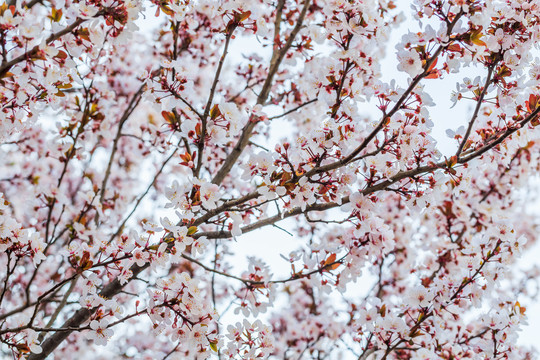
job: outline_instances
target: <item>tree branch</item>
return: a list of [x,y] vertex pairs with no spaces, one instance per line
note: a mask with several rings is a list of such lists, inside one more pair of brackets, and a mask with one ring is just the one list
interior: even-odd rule
[[[305,0],[304,5],[295,26],[291,32],[286,43],[283,48],[278,49],[276,42],[279,40],[279,31],[281,19],[281,14],[284,3],[284,0],[281,0],[278,4],[275,26],[275,31],[274,48],[267,77],[259,95],[256,103],[260,105],[265,102],[270,92],[274,78],[284,57],[290,48],[296,36],[300,30],[310,5],[310,0]],[[250,120],[244,128],[237,143],[212,180],[212,183],[219,185],[230,171],[249,142],[252,133],[257,122]]]
[[[37,45],[30,50],[18,56],[7,62],[3,63],[0,67],[0,78],[4,76],[13,66],[22,61],[29,58],[38,52],[41,46]],[[77,18],[73,23],[60,31],[56,33],[50,35],[46,40],[46,44],[48,45],[58,39],[67,34],[72,32],[76,28],[87,20],[85,19]],[[101,13],[99,13],[95,16],[97,16]]]
[[201,129],[201,133],[200,138],[198,142],[198,153],[197,164],[194,172],[194,176],[198,178],[201,168],[205,141],[207,129],[207,120],[210,113],[215,93],[216,88],[219,81],[220,76],[225,59],[225,58],[228,53],[229,44],[234,31],[234,27],[233,29],[229,30],[226,36],[225,44],[224,49],[219,62],[214,78],[213,82],[203,115],[201,119],[202,124]]
[[462,141],[460,144],[458,149],[456,153],[456,158],[460,156],[463,149],[467,142],[471,132],[474,124],[476,120],[484,98],[487,92],[488,87],[489,87],[494,69],[495,63],[489,66],[487,77],[483,88],[481,93],[479,97],[474,111],[470,121],[469,122],[468,127]]
[[[106,187],[111,171],[112,164],[118,147],[118,143],[121,137],[122,133],[122,129],[125,123],[128,119],[139,103],[141,99],[145,86],[145,84],[142,84],[137,91],[133,96],[125,111],[120,119],[116,135],[113,141],[113,145],[105,173],[102,183],[100,193],[100,203],[103,203],[103,198],[105,193]],[[96,223],[98,220],[98,216],[96,216]]]

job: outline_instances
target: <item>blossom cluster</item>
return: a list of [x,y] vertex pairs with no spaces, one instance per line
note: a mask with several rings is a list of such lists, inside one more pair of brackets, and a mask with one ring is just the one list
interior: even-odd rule
[[[540,6],[533,1],[451,0],[415,0],[405,8],[397,1],[291,0],[104,0],[0,1],[0,304],[0,352],[21,359],[115,358],[170,359],[339,358],[376,359],[527,359],[534,353],[517,343],[538,278],[538,269],[518,269],[520,256],[534,244],[539,225],[529,206],[538,192],[532,181],[540,168],[540,59],[533,58],[540,39]],[[443,132],[451,139],[449,149],[439,144]],[[457,105],[471,105],[465,115]]]

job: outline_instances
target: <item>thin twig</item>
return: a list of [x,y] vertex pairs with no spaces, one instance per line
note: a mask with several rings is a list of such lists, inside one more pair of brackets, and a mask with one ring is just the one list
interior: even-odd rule
[[487,92],[488,88],[491,83],[492,76],[494,69],[495,64],[491,64],[489,67],[487,77],[483,88],[481,93],[479,97],[474,111],[465,134],[462,140],[456,153],[456,158],[460,156],[465,145],[468,140],[474,124],[478,116],[484,98]]
[[223,52],[220,58],[219,62],[214,78],[204,112],[201,122],[202,122],[200,138],[198,142],[198,153],[197,164],[194,172],[194,176],[198,177],[201,169],[206,135],[207,129],[207,120],[211,110],[214,97],[217,86],[226,56],[227,56],[229,46],[234,30],[232,29],[227,33]]
[[[49,320],[45,327],[45,329],[47,329],[51,328],[54,323],[59,315],[66,304],[69,297],[74,289],[77,282],[79,278],[78,274],[71,282],[69,287],[58,306],[57,307],[54,313]],[[38,337],[38,342],[42,341],[45,335],[45,332],[41,332]]]
[[[120,119],[116,135],[114,139],[111,152],[102,183],[100,193],[100,203],[103,203],[103,199],[105,192],[108,180],[111,173],[111,169],[115,154],[118,148],[118,143],[122,135],[122,129],[124,125],[128,119],[139,103],[145,88],[145,84],[142,84],[132,97],[126,109],[122,115]],[[96,224],[98,221],[98,217],[96,214]]]
[[279,115],[274,116],[267,118],[270,120],[272,120],[280,118],[285,116],[291,113],[295,112],[304,107],[308,105],[318,101],[317,97],[299,105],[294,108],[287,111]]

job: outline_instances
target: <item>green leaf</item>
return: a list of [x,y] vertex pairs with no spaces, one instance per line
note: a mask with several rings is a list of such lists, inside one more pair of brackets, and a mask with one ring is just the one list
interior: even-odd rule
[[217,341],[218,340],[213,340],[215,341],[209,341],[210,347],[214,352],[218,352]]
[[196,226],[192,226],[188,228],[187,236],[188,235],[189,236],[195,234],[198,230],[198,228]]

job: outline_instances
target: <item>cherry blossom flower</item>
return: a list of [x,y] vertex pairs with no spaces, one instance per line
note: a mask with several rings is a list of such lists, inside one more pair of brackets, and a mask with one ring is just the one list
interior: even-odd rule
[[90,325],[91,331],[86,333],[86,337],[91,340],[93,340],[96,345],[106,345],[108,341],[113,335],[113,331],[107,328],[109,323],[105,318],[100,320],[91,320]]
[[260,194],[268,200],[272,200],[285,195],[286,193],[286,188],[282,186],[277,186],[273,184],[269,184],[261,187],[258,190]]
[[399,61],[398,70],[403,71],[407,73],[412,77],[414,77],[422,72],[422,63],[419,56],[417,52],[411,51],[400,51],[397,55]]

